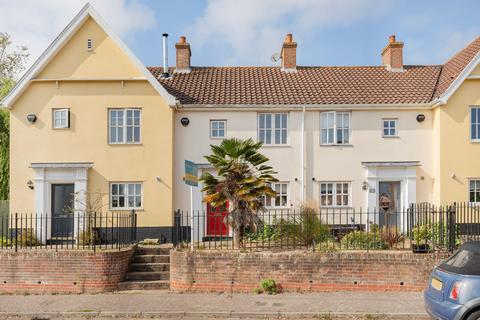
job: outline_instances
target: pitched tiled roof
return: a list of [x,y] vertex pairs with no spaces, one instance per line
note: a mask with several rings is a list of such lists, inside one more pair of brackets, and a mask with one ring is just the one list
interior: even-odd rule
[[[297,67],[297,73],[283,73],[279,67],[192,67],[192,72],[188,74],[175,74],[167,79],[159,77],[164,70],[160,67],[149,67],[150,72],[156,77],[169,93],[177,98],[183,105],[281,105],[326,104],[415,104],[428,103],[446,90],[451,83],[480,50],[480,38],[478,38],[444,65],[424,66],[405,66],[403,72],[390,72],[383,66]],[[171,68],[171,75],[175,69]]]
[[445,92],[452,83],[464,69],[480,50],[480,37],[478,37],[473,41],[466,47],[455,55],[448,61],[444,64],[442,69],[434,95],[434,99],[438,97]]

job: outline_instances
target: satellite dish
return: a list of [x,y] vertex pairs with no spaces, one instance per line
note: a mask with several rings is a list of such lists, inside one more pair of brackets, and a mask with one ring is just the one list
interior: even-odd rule
[[271,55],[270,59],[272,62],[276,62],[280,60],[281,59],[281,55],[279,53],[275,53]]

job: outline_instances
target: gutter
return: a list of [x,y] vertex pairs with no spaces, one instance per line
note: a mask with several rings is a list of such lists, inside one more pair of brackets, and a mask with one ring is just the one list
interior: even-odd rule
[[255,111],[268,109],[269,110],[295,110],[302,111],[305,107],[308,111],[323,110],[343,110],[341,109],[350,110],[396,110],[400,109],[405,110],[416,110],[431,109],[432,105],[432,101],[428,103],[416,104],[322,104],[300,105],[293,105],[289,104],[285,105],[277,104],[266,104],[250,105],[237,104],[233,105],[223,104],[181,104],[181,110],[196,111],[230,111],[234,110],[239,111]]

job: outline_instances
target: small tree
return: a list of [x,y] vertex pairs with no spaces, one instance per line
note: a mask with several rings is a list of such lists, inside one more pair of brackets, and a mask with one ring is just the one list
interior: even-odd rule
[[[22,46],[13,51],[9,50],[11,43],[10,37],[8,34],[0,32],[0,101],[8,94],[15,84],[15,78],[20,72],[24,70],[25,64],[28,57],[27,48]],[[9,196],[9,116],[8,112],[0,108],[0,200],[6,200]]]
[[229,202],[229,211],[224,221],[234,229],[234,241],[237,248],[244,247],[243,238],[246,226],[255,229],[260,222],[258,213],[265,210],[261,197],[273,197],[277,194],[269,185],[278,180],[273,176],[276,172],[269,166],[264,164],[270,160],[259,152],[263,142],[255,142],[251,139],[241,140],[234,138],[223,140],[219,146],[211,145],[212,154],[205,157],[216,170],[216,176],[205,172],[200,179],[204,185],[202,191],[206,193],[204,201],[214,206],[224,206]]

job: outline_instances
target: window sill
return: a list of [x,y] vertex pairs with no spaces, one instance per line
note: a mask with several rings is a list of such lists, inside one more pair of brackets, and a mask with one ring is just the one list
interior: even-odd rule
[[268,148],[272,148],[285,147],[289,148],[292,146],[289,144],[263,144],[262,147],[263,149],[263,147]]
[[320,147],[353,147],[353,144],[320,144]]
[[351,206],[320,206],[320,209],[353,209],[353,207]]
[[472,139],[469,141],[473,144],[480,144],[480,140]]
[[130,212],[133,211],[137,212],[141,211],[145,211],[144,208],[109,208],[109,211],[116,212],[128,212],[126,211]]
[[143,143],[108,143],[109,146],[143,146]]
[[396,135],[398,136],[382,136],[382,138],[390,139],[394,138],[392,139],[399,138],[400,138],[400,136]]
[[70,127],[63,127],[59,128],[61,127],[58,128],[52,127],[53,130],[58,131],[63,131],[70,130]]

